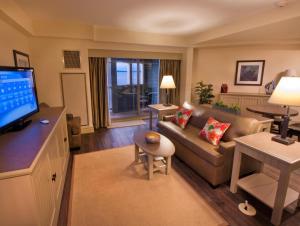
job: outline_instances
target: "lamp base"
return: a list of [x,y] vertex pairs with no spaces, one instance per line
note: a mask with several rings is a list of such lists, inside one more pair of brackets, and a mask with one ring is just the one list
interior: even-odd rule
[[163,105],[163,106],[168,107],[172,106],[172,104],[168,104],[166,103],[164,104]]
[[286,145],[290,145],[294,143],[295,141],[295,139],[287,137],[285,138],[283,138],[279,135],[277,136],[272,137],[272,140],[283,144]]

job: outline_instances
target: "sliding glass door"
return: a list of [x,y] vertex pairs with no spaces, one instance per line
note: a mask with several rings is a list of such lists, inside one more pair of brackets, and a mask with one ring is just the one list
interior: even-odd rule
[[158,103],[159,91],[159,60],[130,59],[125,59],[111,58],[108,62],[108,77],[109,107],[112,120],[117,119],[136,117],[147,115],[147,105]]

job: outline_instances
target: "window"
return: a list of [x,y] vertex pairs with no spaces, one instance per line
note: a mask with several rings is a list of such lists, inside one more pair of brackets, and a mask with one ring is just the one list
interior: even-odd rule
[[131,64],[122,62],[118,62],[116,63],[117,79],[117,85],[119,86],[130,85],[130,65]]
[[[133,85],[137,85],[137,63],[132,63],[132,81]],[[139,84],[143,84],[145,82],[143,81],[144,79],[143,66],[144,65],[140,63],[139,66]]]

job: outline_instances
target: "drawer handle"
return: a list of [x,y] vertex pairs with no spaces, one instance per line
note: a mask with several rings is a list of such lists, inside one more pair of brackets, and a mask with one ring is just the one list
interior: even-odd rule
[[56,176],[57,176],[55,172],[52,176],[52,181],[56,181]]
[[68,141],[67,140],[66,136],[64,139],[64,142]]

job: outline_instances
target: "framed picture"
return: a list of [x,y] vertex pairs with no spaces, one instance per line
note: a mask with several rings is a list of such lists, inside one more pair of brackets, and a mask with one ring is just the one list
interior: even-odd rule
[[254,60],[252,61],[237,61],[236,67],[235,84],[236,85],[241,85],[256,86],[260,86],[262,85],[265,61],[263,60]]
[[29,55],[25,53],[15,50],[13,50],[14,60],[16,68],[17,67],[30,67],[30,64]]

